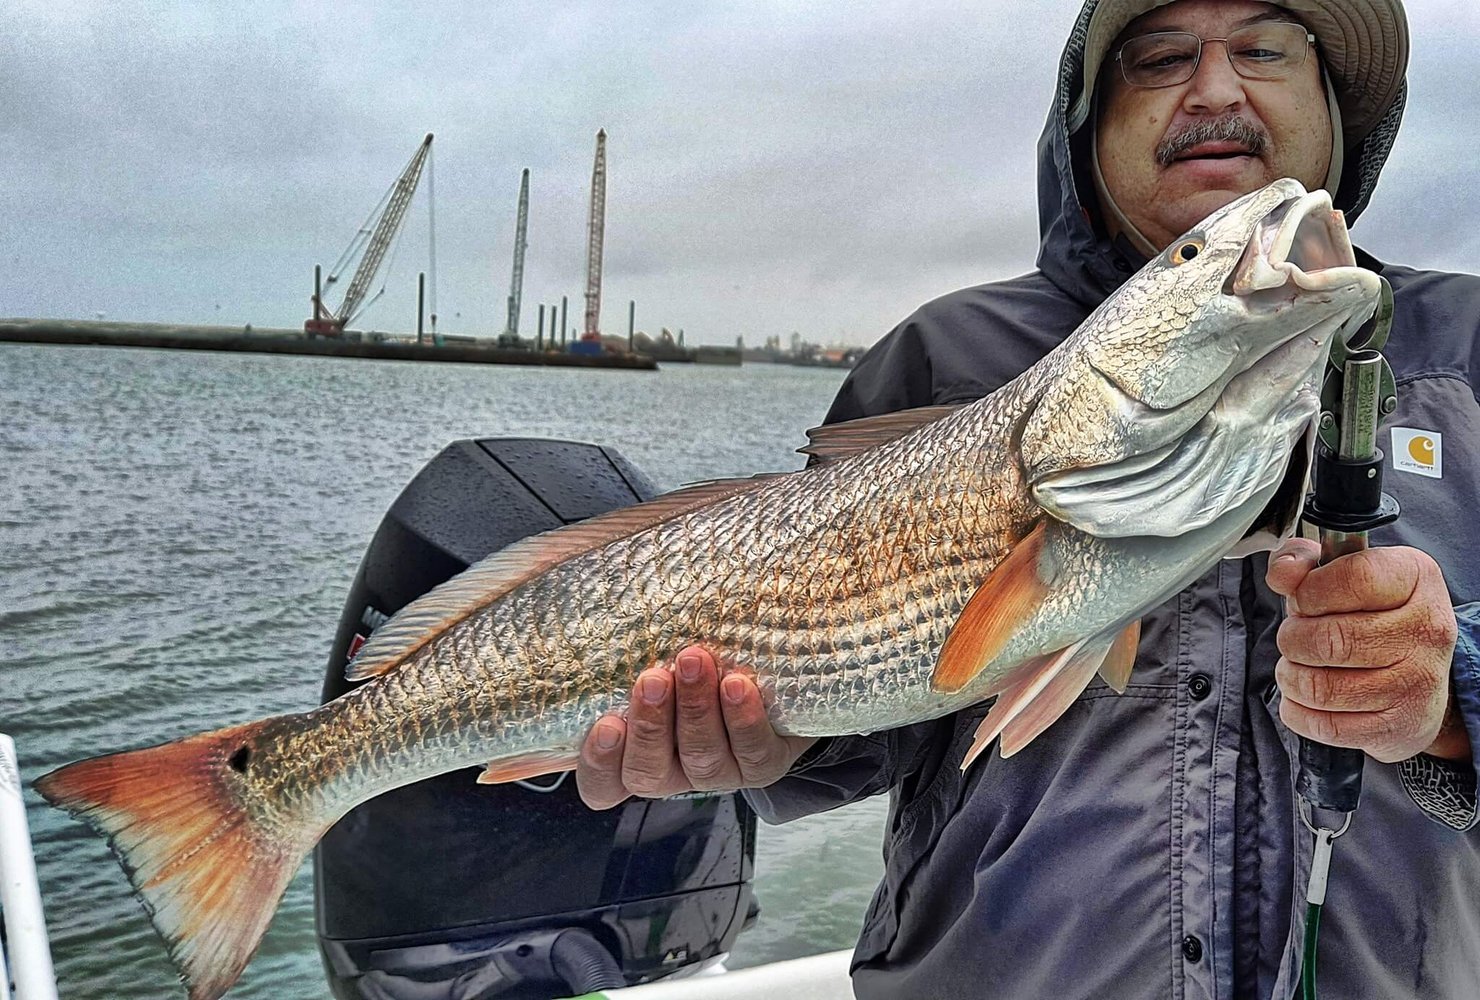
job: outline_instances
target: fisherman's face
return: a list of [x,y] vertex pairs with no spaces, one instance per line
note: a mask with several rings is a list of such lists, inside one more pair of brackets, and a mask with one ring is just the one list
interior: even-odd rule
[[[1270,18],[1294,20],[1290,13],[1270,4],[1229,0],[1179,0],[1137,18],[1112,46],[1099,85],[1101,95],[1097,139],[1103,181],[1126,217],[1157,247],[1161,249],[1216,209],[1281,177],[1296,177],[1310,190],[1324,185],[1330,164],[1332,133],[1318,55],[1313,49],[1293,75],[1279,80],[1250,80],[1235,72],[1224,43],[1205,41],[1195,74],[1183,84],[1153,89],[1128,85],[1114,56],[1128,39],[1156,31],[1187,31],[1206,39],[1223,38],[1238,27]],[[1244,137],[1202,143],[1180,151],[1166,164],[1158,161],[1158,147],[1177,149],[1176,141],[1190,127],[1236,116],[1251,128],[1239,130]],[[1262,144],[1249,136],[1262,131]]]

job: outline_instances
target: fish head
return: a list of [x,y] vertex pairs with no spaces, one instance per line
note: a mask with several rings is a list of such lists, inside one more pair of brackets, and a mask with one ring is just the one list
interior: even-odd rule
[[1318,409],[1319,379],[1333,336],[1349,337],[1376,311],[1381,279],[1357,265],[1343,218],[1324,191],[1307,192],[1297,180],[1283,179],[1231,202],[1176,241],[1118,290],[1058,349],[1064,352],[1022,428],[1021,454],[1025,476],[1035,499],[1048,513],[1098,535],[1176,535],[1207,524],[1261,491],[1270,492],[1310,434]]

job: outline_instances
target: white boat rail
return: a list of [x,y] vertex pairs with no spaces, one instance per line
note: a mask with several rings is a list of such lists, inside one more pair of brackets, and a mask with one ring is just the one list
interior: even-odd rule
[[665,980],[628,988],[609,989],[587,994],[575,1000],[772,1000],[781,995],[788,1000],[853,1000],[849,968],[852,950],[842,950],[715,975]]
[[14,743],[6,734],[0,732],[0,913],[3,917],[6,939],[0,955],[0,998],[19,1000],[57,1000],[55,977],[41,902]]

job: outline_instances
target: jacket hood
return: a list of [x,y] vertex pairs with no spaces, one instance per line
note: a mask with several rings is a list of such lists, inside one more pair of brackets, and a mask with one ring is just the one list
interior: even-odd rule
[[[1038,144],[1038,192],[1040,237],[1037,265],[1058,288],[1089,308],[1100,303],[1144,263],[1145,258],[1124,239],[1112,242],[1096,233],[1089,214],[1098,210],[1089,167],[1090,127],[1083,127],[1071,135],[1069,128],[1070,109],[1083,87],[1085,46],[1089,23],[1099,0],[1086,0],[1073,26],[1062,55],[1053,103]],[[1344,212],[1351,226],[1368,202],[1397,135],[1406,101],[1406,79],[1374,128],[1360,142],[1347,147],[1340,182],[1332,204]]]

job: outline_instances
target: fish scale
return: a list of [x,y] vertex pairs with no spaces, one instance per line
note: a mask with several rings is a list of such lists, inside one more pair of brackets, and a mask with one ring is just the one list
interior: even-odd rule
[[[528,588],[454,626],[439,643],[385,678],[403,717],[466,720],[490,713],[503,718],[541,719],[542,726],[523,727],[526,738],[576,746],[600,711],[618,700],[582,698],[582,694],[627,688],[640,669],[669,655],[682,642],[708,635],[740,665],[763,669],[778,697],[771,704],[773,720],[783,729],[804,700],[819,699],[832,716],[840,706],[828,692],[848,688],[844,676],[887,666],[867,715],[857,716],[861,729],[896,711],[888,696],[920,681],[923,651],[939,645],[939,627],[920,636],[920,625],[933,625],[959,609],[1006,540],[1000,526],[995,533],[968,526],[953,533],[976,540],[971,558],[957,558],[954,545],[942,545],[943,564],[932,572],[887,578],[886,568],[915,569],[909,562],[881,559],[839,543],[850,537],[893,538],[922,520],[911,501],[921,492],[921,480],[873,475],[890,470],[888,456],[880,454],[829,474],[891,486],[900,499],[884,504],[880,488],[869,492],[874,508],[861,525],[835,521],[830,526],[809,506],[809,484],[801,477],[767,487],[772,495],[732,500],[683,526],[665,525],[562,566],[537,588]],[[446,682],[434,692],[395,683],[399,674],[423,674],[445,656],[455,673],[522,678],[567,674],[572,683],[516,686],[503,698],[468,698],[483,686]],[[629,553],[653,550],[682,553],[685,541],[707,537],[751,537],[758,542],[645,562],[656,570],[631,573]],[[494,744],[467,738],[465,763],[480,762],[521,743],[505,729]],[[530,632],[555,641],[565,654],[539,667],[522,660]],[[569,605],[607,607],[607,634],[580,635],[590,616],[564,614]],[[713,584],[686,594],[663,580],[702,565]],[[794,526],[792,545],[767,543],[755,526],[784,520]],[[718,594],[727,595],[726,615],[717,629],[696,611]],[[406,746],[384,746],[379,753],[384,769],[396,770]],[[887,610],[874,596],[890,590],[919,598]],[[360,726],[355,692],[345,698],[346,726]],[[753,583],[791,576],[802,584],[768,590]],[[467,643],[476,653],[459,654],[463,637],[487,632],[491,639]],[[836,637],[843,622],[851,623],[852,638],[839,643]],[[927,428],[928,436],[945,438],[957,432],[949,428]],[[975,521],[972,508],[962,507],[956,520]],[[549,714],[556,702],[568,707],[562,718]],[[801,537],[800,525],[810,521],[811,539]],[[608,655],[581,655],[591,647],[608,650]],[[615,595],[605,589],[611,580],[622,581]],[[425,766],[445,770],[440,755]],[[378,703],[367,714],[386,714]],[[503,654],[490,663],[489,649]],[[939,601],[942,590],[954,599]]]

